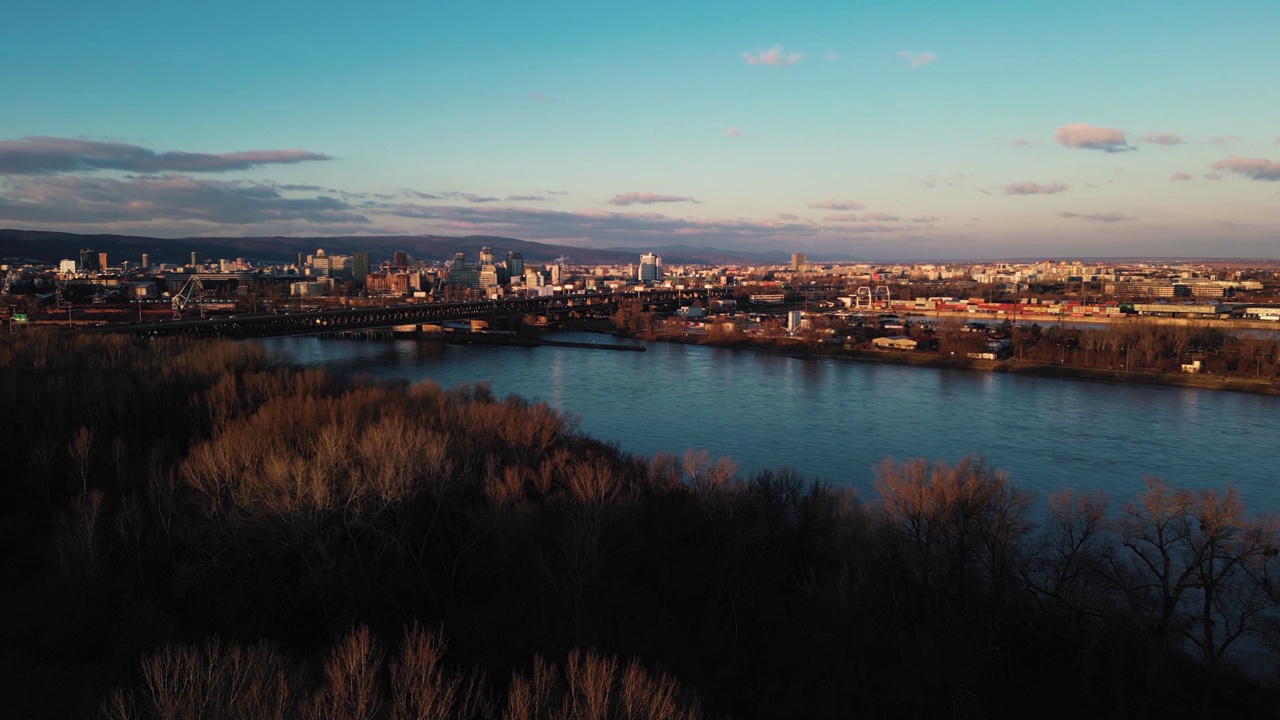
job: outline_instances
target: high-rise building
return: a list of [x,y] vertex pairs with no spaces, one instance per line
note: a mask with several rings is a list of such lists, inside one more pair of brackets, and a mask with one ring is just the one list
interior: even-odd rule
[[805,253],[793,253],[791,257],[791,269],[794,271],[803,271],[807,269],[807,259]]
[[519,252],[509,251],[507,254],[506,264],[508,273],[511,278],[523,277],[525,266],[523,257]]
[[98,252],[98,267],[100,270],[104,270],[109,267],[108,258],[108,253],[104,252]]
[[394,251],[392,261],[392,266],[396,268],[408,268],[412,265],[409,255],[403,251]]
[[485,245],[481,250],[479,256],[479,261],[481,265],[490,264],[494,264],[494,257],[492,249]]
[[150,268],[149,255],[146,253],[141,253],[141,267],[145,270]]
[[83,249],[80,251],[79,272],[89,272],[102,269],[99,263],[99,254],[89,249]]
[[651,253],[641,254],[638,278],[641,282],[654,282],[659,281],[663,278],[661,257]]
[[366,251],[356,251],[353,256],[353,279],[356,286],[363,287],[370,272],[370,254]]
[[204,264],[205,260],[205,256],[203,252],[197,251],[191,251],[190,256],[190,263],[194,268]]

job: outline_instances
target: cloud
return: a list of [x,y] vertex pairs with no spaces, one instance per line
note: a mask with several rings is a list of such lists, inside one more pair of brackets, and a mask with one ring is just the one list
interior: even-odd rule
[[1234,144],[1240,141],[1242,137],[1232,134],[1231,135],[1217,136],[1210,138],[1207,142],[1211,144],[1227,146]]
[[505,201],[551,201],[551,199],[541,195],[512,195],[504,198]]
[[1083,214],[1072,212],[1060,212],[1058,215],[1064,218],[1071,218],[1089,221],[1110,223],[1134,219],[1124,214],[1116,212]]
[[369,225],[364,206],[328,196],[289,197],[273,184],[242,181],[216,181],[180,175],[162,175],[118,179],[82,176],[63,176],[0,184],[0,219],[25,223],[92,224],[120,222],[189,221],[217,224],[254,225],[284,221],[320,224]]
[[440,193],[436,196],[440,199],[448,199],[463,200],[473,203],[484,203],[497,202],[501,198],[490,196],[483,196],[478,194],[455,191],[446,191]]
[[1004,187],[1003,194],[1010,195],[1053,194],[1067,191],[1069,187],[1062,183],[1056,181],[1044,184],[1041,184],[1030,181],[1016,183],[1010,184]]
[[853,213],[830,214],[823,217],[823,221],[844,223],[857,222],[891,222],[898,221],[899,217],[884,213],[873,212],[860,215]]
[[1280,145],[1280,137],[1277,137],[1273,142],[1274,145]]
[[911,217],[911,221],[917,223],[933,223],[938,221],[941,219],[937,216],[928,215],[926,216]]
[[631,192],[619,194],[605,201],[612,205],[625,206],[636,204],[674,203],[687,202],[696,204],[700,202],[689,196],[663,195],[646,191],[644,192]]
[[1280,163],[1260,158],[1245,158],[1237,156],[1232,156],[1223,160],[1213,163],[1212,167],[1216,170],[1226,171],[1245,176],[1255,180],[1270,181],[1280,181]]
[[330,156],[303,150],[255,150],[216,154],[176,151],[158,152],[139,146],[124,143],[50,137],[33,136],[15,140],[0,141],[0,175],[24,175],[107,170],[147,173],[176,172],[219,172],[248,169],[270,164],[290,164],[308,161],[330,160]]
[[1084,123],[1070,123],[1055,130],[1054,141],[1065,147],[1103,150],[1110,153],[1127,151],[1133,149],[1127,143],[1125,133],[1120,130],[1102,127],[1097,127]]
[[1212,172],[1204,174],[1204,178],[1210,180],[1217,180],[1222,178],[1224,174],[1217,172]]
[[570,193],[565,190],[546,190],[545,193],[552,195],[567,195]]
[[422,192],[406,188],[402,190],[406,196],[421,199],[432,200],[443,199],[442,196],[435,194]]
[[1144,134],[1138,138],[1138,142],[1142,143],[1166,146],[1175,146],[1183,143],[1183,139],[1178,135],[1174,133],[1168,132],[1160,133],[1150,132]]
[[1029,146],[1032,144],[1029,140],[1022,138],[1014,138],[1009,144],[1016,147],[1024,147]]
[[920,67],[935,62],[938,58],[936,54],[932,52],[904,51],[900,51],[897,55],[907,61],[912,68]]
[[777,213],[777,217],[782,220],[791,221],[799,220],[799,216],[791,213]]
[[544,95],[538,92],[534,92],[529,94],[529,98],[535,102],[550,104],[554,104],[558,103],[558,100]]
[[1190,174],[1183,172],[1174,172],[1169,179],[1172,181],[1188,181],[1192,179],[1192,177]]
[[776,45],[767,51],[763,51],[754,55],[749,52],[743,52],[742,56],[749,65],[785,66],[801,62],[803,55],[796,53],[786,53],[780,45]]
[[845,200],[827,199],[821,201],[809,204],[808,207],[812,209],[818,209],[847,211],[864,209],[866,206],[861,202],[854,200]]
[[738,137],[742,135],[742,131],[737,127],[730,127],[726,132],[727,137]]
[[920,183],[926,187],[932,189],[937,187],[938,181],[938,177],[935,175],[930,175],[920,180]]

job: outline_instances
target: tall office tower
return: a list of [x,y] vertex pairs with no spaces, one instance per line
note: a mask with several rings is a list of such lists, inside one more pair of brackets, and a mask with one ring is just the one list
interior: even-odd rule
[[654,282],[659,281],[663,278],[661,257],[651,253],[641,254],[640,261],[639,275],[638,279],[642,282]]
[[392,266],[398,268],[408,268],[412,265],[409,255],[403,251],[394,251],[392,261]]
[[190,256],[190,264],[193,266],[201,266],[205,261],[205,256],[203,252],[197,251],[191,251]]
[[353,257],[353,276],[354,284],[359,287],[365,286],[366,278],[370,272],[370,254],[366,251],[356,251]]
[[479,263],[482,265],[494,263],[494,257],[492,249],[485,245],[481,250],[479,256]]
[[509,276],[512,278],[523,277],[525,266],[523,257],[520,253],[513,251],[508,251],[506,263]]
[[548,266],[547,269],[550,275],[550,283],[553,285],[558,285],[562,283],[563,266],[560,262],[555,262]]
[[302,272],[307,263],[307,259],[304,253],[300,252],[296,256],[295,266],[298,273]]
[[794,271],[802,271],[806,270],[807,260],[805,253],[793,253],[791,257],[791,269]]
[[149,255],[146,253],[141,253],[141,267],[145,270],[150,268]]
[[100,269],[98,253],[89,249],[84,249],[80,251],[79,272],[89,272]]
[[98,267],[100,270],[104,270],[109,267],[108,260],[108,254],[105,252],[99,252],[98,255]]

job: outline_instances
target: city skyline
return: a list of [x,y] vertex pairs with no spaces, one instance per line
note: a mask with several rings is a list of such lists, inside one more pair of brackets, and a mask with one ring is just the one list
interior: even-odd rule
[[545,9],[516,4],[389,6],[373,14],[338,5],[223,6],[216,17],[145,2],[126,7],[20,8],[0,34],[7,101],[0,113],[0,226],[167,236],[229,235],[478,234],[597,248],[677,245],[903,259],[1018,256],[1121,256],[1278,257],[1280,249],[1280,100],[1260,82],[1280,60],[1268,31],[1280,17],[1280,5],[1249,1],[1207,12],[1191,3],[984,4],[962,8],[932,1],[861,8],[810,2],[770,14],[721,3],[611,8],[564,3]]

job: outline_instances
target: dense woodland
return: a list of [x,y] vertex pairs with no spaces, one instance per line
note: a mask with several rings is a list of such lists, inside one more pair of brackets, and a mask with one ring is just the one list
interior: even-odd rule
[[738,478],[731,463],[702,456],[638,458],[578,433],[572,418],[516,398],[493,398],[483,385],[454,388],[339,379],[268,355],[256,345],[29,332],[0,339],[0,707],[8,718],[701,718],[1275,717],[1280,709],[1280,563],[1275,522],[1246,512],[1230,489],[1183,492],[1152,478],[1138,498],[1064,495],[1037,499],[976,457],[955,464],[887,459],[874,471],[876,494],[868,498],[808,481],[786,468]]

